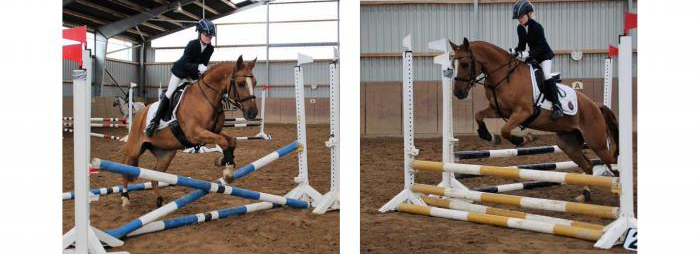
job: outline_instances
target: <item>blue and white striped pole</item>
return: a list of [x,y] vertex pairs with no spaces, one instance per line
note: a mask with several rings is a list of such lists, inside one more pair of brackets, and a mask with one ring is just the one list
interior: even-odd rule
[[[203,190],[197,189],[155,210],[115,229],[105,231],[115,237],[120,238],[160,218],[208,194],[210,192]],[[291,146],[297,147],[296,141],[288,145],[255,161],[240,168],[241,172],[240,174],[234,174],[239,176],[237,179],[246,175],[251,172],[242,173],[249,170],[244,170],[242,169],[252,167],[253,171],[263,167],[275,160],[285,155],[292,151],[287,148]],[[218,179],[218,183],[223,183],[223,179]],[[269,159],[274,156],[276,159]]]
[[242,205],[201,213],[182,216],[160,221],[152,222],[126,235],[129,237],[175,228],[183,226],[225,218],[232,215],[241,215],[257,211],[266,210],[277,207],[280,207],[269,202],[260,202],[246,205]]
[[196,190],[177,199],[165,205],[142,216],[118,227],[113,229],[107,230],[104,232],[114,237],[120,238],[130,233],[155,220],[173,212],[178,209],[208,194],[208,192],[200,190]]
[[[116,185],[118,186],[91,189],[92,194],[97,195],[104,195],[114,193],[123,193],[124,189],[123,185]],[[128,191],[143,190],[152,189],[152,182],[148,181],[148,182],[134,183],[128,184]],[[63,200],[71,200],[75,198],[75,195],[73,191],[68,192],[64,192],[62,195]],[[172,185],[167,183],[159,182],[159,187],[165,187]]]
[[220,193],[229,195],[270,202],[280,205],[285,205],[296,208],[309,208],[309,202],[297,199],[287,198],[282,196],[254,191],[240,188],[236,188],[217,183],[162,172],[123,164],[95,158],[92,162],[92,166],[103,170],[124,175],[135,178],[141,178],[155,181],[159,181],[177,185],[200,189],[204,191]]
[[257,160],[238,169],[232,173],[233,180],[237,180],[254,171],[276,160],[281,157],[286,155],[293,151],[295,151],[298,147],[298,141],[294,141],[289,144]]

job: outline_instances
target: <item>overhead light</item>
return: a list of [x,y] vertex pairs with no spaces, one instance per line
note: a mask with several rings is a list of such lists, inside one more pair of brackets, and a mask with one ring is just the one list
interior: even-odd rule
[[177,2],[174,12],[181,13],[182,13],[182,10],[183,12],[182,6],[180,2]]

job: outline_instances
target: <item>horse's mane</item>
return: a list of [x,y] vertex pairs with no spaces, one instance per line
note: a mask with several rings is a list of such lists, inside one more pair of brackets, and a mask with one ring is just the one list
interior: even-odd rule
[[470,47],[476,46],[479,47],[488,48],[486,49],[494,50],[496,53],[507,56],[508,54],[508,52],[500,47],[496,45],[486,41],[473,41],[475,42],[470,42]]
[[229,64],[234,64],[234,62],[230,61],[223,61],[225,62],[220,62],[207,69],[205,72],[200,75],[199,79],[201,79],[207,75],[211,72],[212,72],[219,69],[220,68]]

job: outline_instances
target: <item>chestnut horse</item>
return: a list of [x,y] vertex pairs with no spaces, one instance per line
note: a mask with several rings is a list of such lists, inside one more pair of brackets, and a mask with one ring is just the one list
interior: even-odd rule
[[[256,80],[253,74],[253,69],[257,59],[250,62],[244,62],[241,55],[236,62],[224,62],[211,67],[186,89],[181,96],[181,101],[176,113],[177,121],[186,138],[190,143],[199,145],[208,144],[216,144],[223,148],[223,158],[219,158],[218,166],[224,166],[224,180],[230,180],[230,176],[235,167],[233,154],[236,146],[236,139],[222,132],[225,119],[223,111],[223,100],[231,101],[235,105],[242,110],[245,119],[255,119],[257,111],[253,90],[256,85]],[[145,110],[140,110],[133,118],[133,122],[124,151],[122,162],[127,165],[138,166],[139,158],[147,149],[156,157],[155,170],[165,172],[177,151],[186,147],[177,139],[171,127],[156,131],[152,137],[146,136],[144,131],[147,124],[147,109],[154,105],[150,103]],[[130,179],[126,175],[123,179],[125,191],[122,195],[122,206],[126,206],[130,203],[127,190]],[[159,208],[164,201],[160,195],[157,182],[153,181],[153,189],[157,195],[156,204]]]
[[[523,123],[535,113],[529,66],[525,62],[515,59],[506,51],[492,44],[482,41],[469,42],[465,37],[461,46],[456,45],[450,41],[454,54],[452,61],[455,72],[453,95],[459,99],[466,99],[471,88],[484,78],[485,95],[489,102],[487,107],[477,112],[475,116],[479,137],[495,144],[500,143],[501,138],[490,133],[484,122],[484,118],[503,118],[506,122],[500,131],[501,136],[517,146],[522,146],[534,140],[534,136],[528,134],[523,137],[510,133],[517,127]],[[593,101],[585,95],[577,91],[578,111],[575,115],[565,115],[557,120],[551,120],[551,110],[541,109],[540,114],[529,122],[526,127],[537,130],[555,132],[558,137],[558,144],[562,151],[587,174],[592,174],[593,164],[583,153],[584,143],[612,170],[611,164],[617,164],[618,148],[618,123],[614,113],[607,107]],[[591,192],[589,186],[585,186],[582,195],[575,197],[577,201],[590,201]]]

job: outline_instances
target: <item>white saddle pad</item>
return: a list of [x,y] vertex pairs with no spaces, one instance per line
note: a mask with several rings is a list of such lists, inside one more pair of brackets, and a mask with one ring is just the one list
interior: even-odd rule
[[[171,120],[165,121],[161,120],[156,130],[160,130],[165,128],[168,127],[170,123],[176,120],[176,113],[182,100],[184,94],[185,92],[189,87],[190,86],[186,86],[183,90],[182,93],[183,95],[180,96],[177,103],[172,111],[172,115],[170,119]],[[155,102],[149,107],[145,121],[146,121],[144,125],[145,126],[147,126],[154,117],[157,109],[161,101],[160,100],[156,102]],[[145,127],[144,128],[144,133],[145,131]]]
[[[562,106],[562,110],[564,114],[569,115],[576,115],[578,107],[577,99],[577,95],[574,89],[566,85],[558,83],[559,92],[558,94],[560,102]],[[531,81],[533,94],[533,101],[543,109],[552,110],[552,102],[544,98],[544,96],[540,96],[541,92],[537,85],[535,73],[535,69],[530,65]]]

